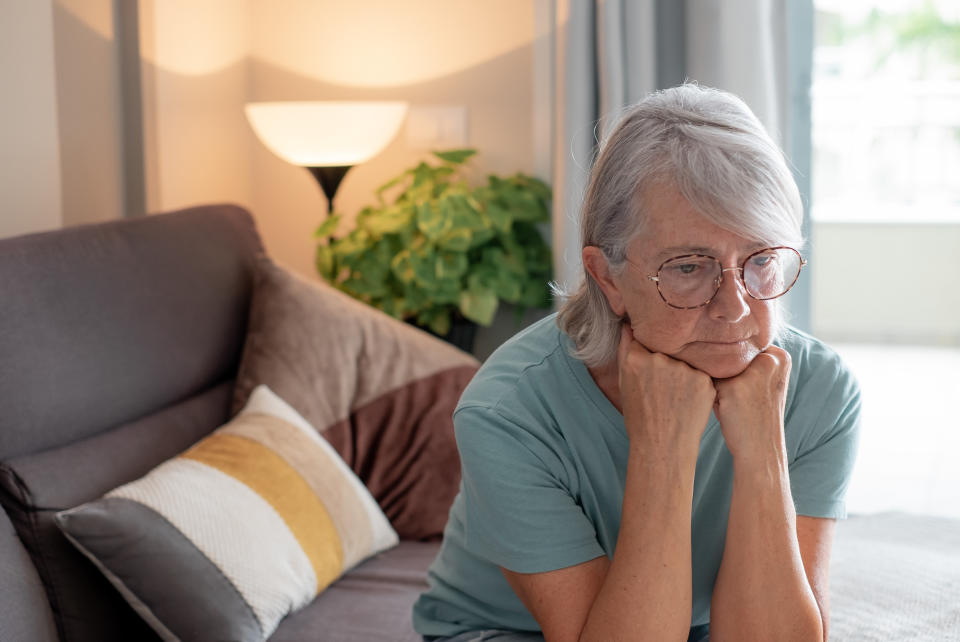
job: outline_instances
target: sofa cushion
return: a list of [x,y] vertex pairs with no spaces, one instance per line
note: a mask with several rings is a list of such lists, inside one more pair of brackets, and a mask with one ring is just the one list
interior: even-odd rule
[[460,480],[459,460],[452,427],[452,412],[462,391],[478,367],[476,359],[446,343],[358,301],[321,282],[309,282],[262,257],[257,261],[247,337],[237,378],[233,406],[238,411],[255,385],[266,384],[295,408],[328,439],[374,495],[402,539],[440,538]]
[[76,546],[95,563],[139,613],[164,639],[195,640],[265,640],[287,614],[304,606],[344,572],[368,556],[397,544],[397,536],[372,497],[326,441],[295,411],[264,386],[257,387],[238,416],[178,456],[168,460],[142,478],[108,492],[103,498],[57,514],[56,522]]
[[401,541],[398,546],[377,555],[359,565],[330,587],[307,607],[285,619],[271,638],[269,642],[302,642],[306,640],[334,640],[338,642],[422,642],[422,637],[414,632],[412,624],[412,607],[421,592],[427,589],[427,568],[439,551],[440,543]]
[[111,489],[141,477],[157,465],[187,448],[228,420],[233,381],[228,380],[160,412],[76,443],[0,463],[0,498],[43,581],[58,627],[59,638],[65,642],[149,641],[160,639],[125,602],[95,567],[71,546],[54,523],[53,515],[57,512],[97,498]]
[[250,214],[237,206],[221,205],[76,227],[0,240],[0,409],[0,460],[62,446],[144,417],[235,375],[244,339],[254,256],[263,250]]

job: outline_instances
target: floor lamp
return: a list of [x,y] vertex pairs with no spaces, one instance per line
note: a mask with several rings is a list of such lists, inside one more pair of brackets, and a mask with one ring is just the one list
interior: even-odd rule
[[340,182],[350,168],[371,158],[380,152],[396,134],[406,115],[409,104],[403,102],[289,101],[248,103],[245,107],[246,116],[260,141],[276,155],[292,164],[302,166],[309,170],[323,190],[328,202],[328,214],[333,212],[333,200]]

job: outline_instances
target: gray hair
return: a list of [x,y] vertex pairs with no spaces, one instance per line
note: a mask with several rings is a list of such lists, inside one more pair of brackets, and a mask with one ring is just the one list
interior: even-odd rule
[[[614,274],[620,274],[626,265],[627,247],[643,230],[648,213],[644,197],[649,187],[658,183],[671,183],[706,220],[743,238],[771,245],[789,245],[799,250],[803,243],[801,228],[803,210],[799,192],[781,151],[746,104],[736,96],[714,89],[687,83],[651,94],[626,110],[600,146],[580,212],[581,247],[599,246]],[[591,367],[602,365],[616,357],[621,319],[613,313],[603,292],[585,269],[580,284],[571,291],[553,283],[554,294],[563,298],[556,323],[574,342],[573,355]],[[775,331],[781,332],[786,323],[780,299],[774,305]]]

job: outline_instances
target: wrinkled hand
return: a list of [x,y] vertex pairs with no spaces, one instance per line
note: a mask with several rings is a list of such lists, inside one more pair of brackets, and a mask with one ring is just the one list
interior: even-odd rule
[[641,444],[645,450],[670,457],[691,452],[695,458],[716,394],[712,380],[706,373],[661,353],[652,353],[636,340],[630,327],[622,325],[618,357],[620,400],[631,444]]
[[742,373],[734,377],[713,381],[717,393],[714,409],[727,445],[735,461],[782,453],[784,446],[783,430],[785,405],[791,365],[790,354],[776,346],[771,346],[758,355]]

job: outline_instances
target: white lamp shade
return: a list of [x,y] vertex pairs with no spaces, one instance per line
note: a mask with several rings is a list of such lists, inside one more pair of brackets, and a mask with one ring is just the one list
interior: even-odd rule
[[341,101],[299,102],[270,102],[250,103],[245,106],[246,115],[260,141],[278,156],[293,164],[310,167],[325,166],[351,166],[364,162],[379,153],[396,134],[407,113],[408,104],[404,102],[345,102]]

